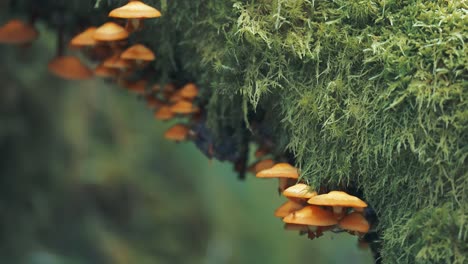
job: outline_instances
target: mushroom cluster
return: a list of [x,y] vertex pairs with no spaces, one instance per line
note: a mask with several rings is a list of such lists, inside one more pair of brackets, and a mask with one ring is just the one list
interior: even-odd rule
[[[191,82],[180,85],[169,83],[165,85],[153,84],[148,80],[139,76],[148,64],[157,58],[151,49],[141,43],[128,44],[127,40],[132,33],[143,29],[143,19],[160,17],[161,13],[156,9],[140,1],[130,0],[127,4],[111,11],[108,17],[125,20],[125,25],[119,21],[109,21],[98,27],[92,26],[72,38],[67,46],[73,50],[79,50],[92,61],[98,61],[93,71],[77,57],[63,55],[59,33],[58,55],[48,64],[49,71],[55,75],[68,80],[82,80],[97,76],[116,83],[145,100],[146,104],[154,113],[154,119],[166,121],[176,118],[186,118],[187,122],[174,124],[163,134],[166,139],[177,142],[192,140],[209,158],[214,157],[220,160],[228,160],[233,162],[242,180],[246,171],[252,172],[259,178],[278,178],[278,192],[288,199],[273,214],[283,219],[285,230],[295,230],[302,234],[307,234],[310,239],[322,236],[324,231],[339,232],[346,231],[361,238],[370,230],[370,225],[364,214],[367,204],[359,198],[342,191],[333,191],[326,193],[322,189],[316,191],[300,178],[300,171],[289,163],[276,163],[275,160],[295,160],[283,152],[271,158],[266,158],[273,144],[265,132],[260,132],[257,139],[250,136],[243,136],[239,142],[235,142],[229,133],[225,136],[228,140],[215,140],[206,125],[205,105],[198,100],[199,90],[196,84]],[[32,25],[16,20],[12,20],[0,28],[0,43],[19,44],[27,44],[37,38],[39,33]],[[247,167],[249,142],[254,142],[262,146],[254,154],[259,160]],[[262,127],[253,125],[254,129],[261,131]]]
[[364,209],[368,206],[364,201],[343,191],[333,191],[323,194],[319,194],[308,185],[300,180],[298,169],[287,163],[279,163],[275,164],[272,160],[266,159],[256,163],[251,166],[252,172],[255,172],[257,178],[279,178],[279,183],[278,190],[288,200],[275,210],[274,215],[282,219],[285,224],[283,229],[299,231],[300,234],[308,234],[308,238],[311,239],[322,236],[325,231],[339,232],[346,231],[353,235],[357,235],[362,243],[361,239],[369,230],[371,226],[363,214]]

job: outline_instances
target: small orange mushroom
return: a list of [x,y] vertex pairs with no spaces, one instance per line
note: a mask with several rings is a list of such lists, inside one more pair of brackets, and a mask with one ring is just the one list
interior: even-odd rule
[[170,107],[170,109],[173,113],[178,114],[190,114],[195,113],[199,111],[199,108],[193,105],[192,102],[183,100],[181,100],[179,101]]
[[307,185],[303,183],[299,183],[289,187],[283,191],[283,195],[288,198],[290,199],[294,199],[294,198],[302,200],[303,199],[309,199],[317,195],[317,192],[311,190],[310,186]]
[[325,210],[318,206],[313,205],[309,205],[297,211],[291,213],[282,219],[286,223],[299,224],[317,226],[329,226],[336,225],[337,221],[332,212]]
[[178,142],[183,141],[187,139],[189,132],[189,128],[185,125],[181,124],[177,124],[173,126],[165,132],[164,136],[166,139]]
[[16,19],[13,19],[0,27],[0,43],[9,44],[17,44],[15,45],[25,44],[29,43],[36,39],[39,35],[39,33],[32,25],[28,24]]
[[48,67],[49,71],[55,75],[68,80],[85,80],[91,78],[93,75],[93,71],[91,70],[85,65],[77,58],[73,56],[60,56],[55,58],[49,62]]
[[156,119],[161,120],[167,120],[171,119],[176,115],[171,111],[169,106],[163,106],[157,111],[156,111],[154,115]]
[[370,226],[368,222],[362,214],[357,212],[354,212],[347,215],[342,219],[339,221],[338,226],[344,229],[361,233],[367,233],[369,230]]
[[155,60],[155,56],[153,52],[148,48],[145,46],[141,44],[136,44],[124,50],[120,56],[120,58],[128,60],[132,60],[136,62],[140,66],[147,62]]
[[290,187],[290,182],[288,179],[298,180],[299,176],[298,169],[287,163],[278,163],[271,168],[269,169],[263,170],[257,173],[255,177],[262,178],[277,178],[279,179],[279,183],[278,192],[281,194],[289,185]]
[[315,196],[309,199],[308,202],[310,204],[325,206],[332,206],[335,214],[338,217],[342,216],[342,211],[343,207],[349,207],[362,208],[367,207],[366,203],[360,199],[354,196],[350,195],[345,192],[341,191],[331,191],[330,193]]
[[113,22],[107,22],[102,25],[96,29],[93,35],[93,38],[98,41],[109,42],[119,41],[120,40],[127,39],[129,35],[127,31],[124,28],[117,24]]
[[288,200],[275,210],[274,215],[281,218],[285,217],[291,213],[301,209],[305,206],[304,205],[300,203],[298,203],[294,201]]
[[76,47],[95,46],[97,42],[93,37],[95,32],[97,28],[95,27],[89,27],[89,28],[73,37],[70,42],[70,46]]
[[258,161],[250,166],[247,170],[255,174],[263,170],[269,169],[274,166],[275,162],[271,159],[264,159],[266,160],[262,160]]
[[160,11],[155,8],[145,4],[140,1],[131,1],[123,6],[113,10],[109,13],[109,17],[119,18],[123,18],[128,19],[126,26],[126,29],[131,32],[142,28],[142,19],[151,18],[156,18],[161,16]]
[[269,169],[263,170],[257,173],[255,177],[262,178],[287,178],[298,179],[299,176],[298,169],[287,163],[278,163]]
[[187,99],[191,100],[195,98],[198,94],[198,90],[197,86],[193,83],[189,83],[185,85],[179,90],[179,92],[180,96]]

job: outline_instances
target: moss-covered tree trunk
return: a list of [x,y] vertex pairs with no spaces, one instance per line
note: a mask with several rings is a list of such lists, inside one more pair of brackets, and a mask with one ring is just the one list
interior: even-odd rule
[[[155,50],[157,59],[143,74],[155,83],[194,81],[203,89],[198,104],[206,110],[207,127],[211,130],[215,142],[230,141],[236,143],[226,146],[239,153],[246,136],[257,143],[271,145],[276,157],[289,159],[301,168],[302,177],[313,186],[327,190],[339,189],[357,193],[371,205],[378,217],[372,229],[378,234],[372,246],[385,263],[466,263],[468,227],[467,203],[468,169],[468,116],[467,53],[466,48],[468,23],[466,1],[380,0],[373,1],[345,0],[328,1],[284,0],[233,1],[229,0],[184,1],[149,0],[145,2],[160,9],[163,17],[145,22],[144,30],[134,35],[130,41],[145,43]],[[91,1],[74,0],[52,1],[11,1],[12,11],[36,16],[53,27],[64,26],[69,37],[90,25],[98,25],[107,20],[107,11],[127,2],[112,0]]]

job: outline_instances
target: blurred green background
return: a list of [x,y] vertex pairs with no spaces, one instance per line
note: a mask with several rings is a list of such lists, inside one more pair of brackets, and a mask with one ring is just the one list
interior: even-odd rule
[[[273,216],[273,211],[285,200],[276,194],[276,181],[260,180],[250,175],[245,182],[238,181],[231,164],[210,161],[198,151],[192,143],[174,144],[163,139],[164,130],[177,121],[165,123],[155,121],[151,112],[142,100],[115,85],[99,80],[69,82],[58,79],[47,72],[47,63],[55,55],[55,33],[40,25],[41,38],[29,47],[0,46],[0,199],[0,263],[65,264],[98,263],[217,263],[372,263],[370,251],[357,248],[357,238],[344,233],[330,234],[312,241],[294,232],[284,231],[282,222]],[[3,17],[0,22],[4,23],[8,17]]]

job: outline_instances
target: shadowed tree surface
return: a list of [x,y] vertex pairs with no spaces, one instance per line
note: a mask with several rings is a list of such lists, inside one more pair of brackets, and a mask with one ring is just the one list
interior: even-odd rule
[[[466,208],[467,204],[468,170],[466,158],[468,152],[467,63],[465,44],[467,39],[466,6],[465,1],[306,1],[216,1],[144,1],[160,9],[163,17],[145,22],[144,30],[135,34],[129,42],[144,42],[156,52],[157,59],[143,74],[152,82],[164,84],[170,81],[182,84],[188,81],[196,82],[202,88],[199,103],[206,111],[206,123],[215,141],[231,141],[230,152],[237,153],[246,135],[260,143],[271,145],[276,156],[288,159],[301,168],[303,179],[316,188],[345,190],[363,197],[376,212],[378,219],[373,228],[377,235],[372,245],[374,252],[380,253],[383,263],[466,263],[468,227]],[[36,17],[52,28],[59,28],[68,37],[88,26],[102,23],[110,9],[121,5],[127,1],[24,1],[11,1],[12,9],[19,14]]]

